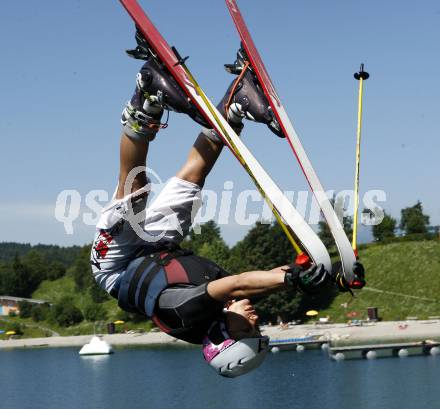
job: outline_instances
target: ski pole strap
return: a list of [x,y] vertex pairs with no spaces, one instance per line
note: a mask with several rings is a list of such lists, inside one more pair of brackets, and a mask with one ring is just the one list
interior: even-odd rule
[[228,100],[224,107],[224,111],[227,119],[228,117],[228,112],[237,88],[239,84],[246,72],[250,64],[249,62],[246,62],[240,73],[236,79],[233,84],[229,95]]

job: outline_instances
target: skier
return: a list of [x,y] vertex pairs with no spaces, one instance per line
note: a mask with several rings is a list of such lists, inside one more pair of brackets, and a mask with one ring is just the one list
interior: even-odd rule
[[[158,327],[170,335],[191,343],[202,344],[205,359],[221,376],[234,377],[246,373],[260,365],[268,350],[268,337],[262,336],[258,326],[258,318],[250,298],[290,287],[309,293],[317,293],[336,282],[343,291],[350,288],[343,278],[325,270],[321,264],[303,268],[294,264],[281,266],[268,271],[253,271],[231,275],[214,263],[178,246],[189,231],[193,218],[201,204],[200,190],[224,147],[221,140],[212,129],[204,127],[195,142],[184,165],[167,184],[152,204],[146,205],[150,187],[145,168],[149,144],[164,125],[161,121],[164,108],[187,114],[202,125],[207,125],[171,76],[151,54],[138,74],[134,95],[122,112],[123,133],[121,138],[119,183],[112,200],[102,211],[91,253],[92,270],[97,283],[118,300],[119,307],[127,311],[140,313],[152,319]],[[261,117],[261,112],[268,110],[268,102],[251,77],[244,76],[240,87],[230,86],[219,107],[224,107],[227,101],[247,101],[245,111],[242,104],[231,104],[228,113],[224,113],[233,128],[239,133],[243,127],[242,120],[245,116],[256,118]],[[363,267],[358,262],[355,270],[363,283]]]

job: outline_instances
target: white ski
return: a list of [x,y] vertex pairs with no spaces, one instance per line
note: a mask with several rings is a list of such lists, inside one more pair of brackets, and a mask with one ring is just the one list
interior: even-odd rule
[[321,209],[325,219],[329,226],[339,252],[345,277],[348,282],[352,282],[354,278],[353,271],[353,265],[356,260],[355,254],[339,220],[311,163],[289,118],[282,104],[253,41],[237,5],[236,0],[226,0],[227,5],[233,20],[238,31],[244,48],[252,66],[253,71],[256,75],[269,102],[273,112],[297,159]]

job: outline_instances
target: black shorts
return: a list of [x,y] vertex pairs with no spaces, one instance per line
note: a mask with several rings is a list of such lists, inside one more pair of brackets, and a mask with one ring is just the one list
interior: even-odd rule
[[213,322],[221,316],[224,306],[222,302],[215,300],[208,294],[207,289],[208,282],[198,286],[186,285],[177,285],[167,288],[160,294],[156,304],[155,314],[165,325],[174,330],[174,336],[189,342],[198,344],[202,342],[204,336]]

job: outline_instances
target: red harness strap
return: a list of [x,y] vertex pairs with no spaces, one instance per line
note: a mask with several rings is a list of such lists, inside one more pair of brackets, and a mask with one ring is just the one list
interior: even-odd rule
[[174,257],[169,263],[164,266],[167,278],[168,284],[185,283],[190,283],[188,275],[180,262]]
[[151,318],[155,325],[161,330],[166,333],[168,333],[172,331],[172,329],[168,327],[155,315],[154,314]]
[[[169,253],[165,252],[160,254],[160,258],[164,263],[164,268],[168,284],[175,284],[179,283],[188,284],[190,283],[188,275],[180,262],[175,258],[169,259],[170,255]],[[172,329],[165,325],[156,315],[152,315],[152,320],[163,332],[168,333],[172,331]]]

